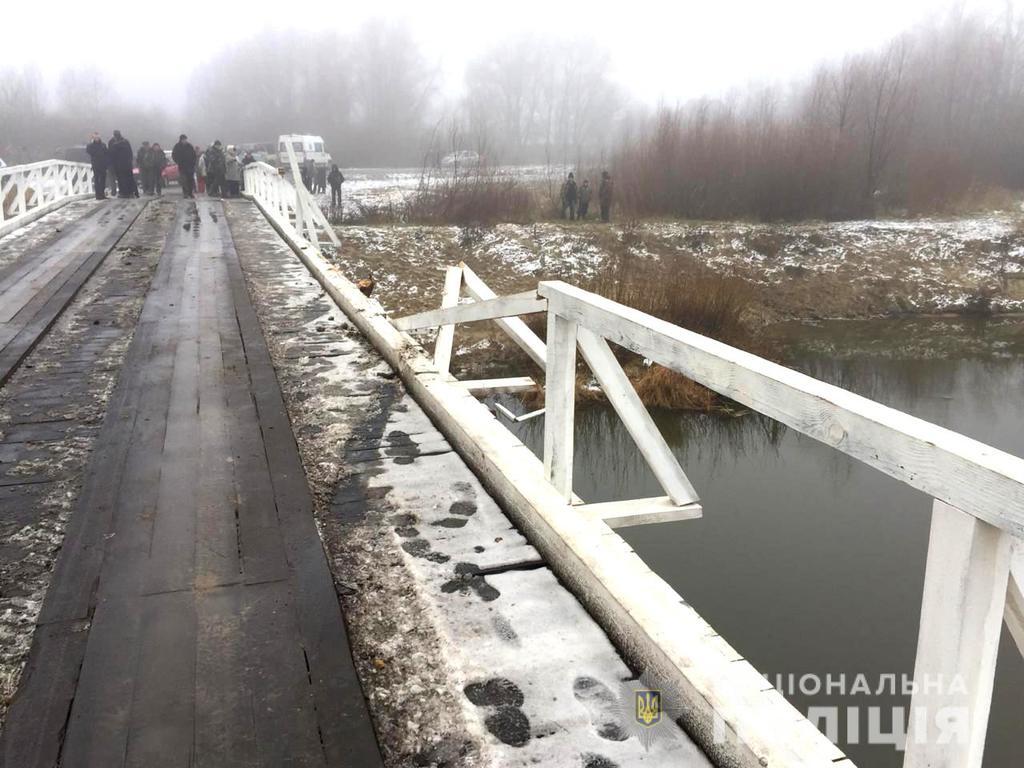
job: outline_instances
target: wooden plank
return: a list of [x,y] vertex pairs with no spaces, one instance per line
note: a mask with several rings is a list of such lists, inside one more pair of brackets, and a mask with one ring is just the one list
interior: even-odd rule
[[550,312],[548,318],[547,349],[548,353],[545,389],[544,461],[545,477],[566,501],[570,501],[572,496],[574,425],[574,401],[576,381],[576,323]]
[[702,506],[695,503],[679,505],[670,497],[664,496],[623,501],[605,502],[577,505],[572,508],[585,515],[605,522],[610,528],[615,529],[640,525],[695,519],[702,517]]
[[[495,321],[512,339],[543,371],[546,367],[546,349],[545,344],[520,318],[502,318]],[[496,298],[496,294],[464,263],[460,263],[463,273],[463,279],[468,293],[475,301],[482,301]]]
[[[455,327],[453,323],[440,326],[434,348],[434,363],[439,373],[448,373],[450,369]],[[462,284],[462,269],[458,267],[447,267],[442,296],[441,308],[457,307]]]
[[1020,652],[1024,656],[1024,543],[1018,540],[1015,544],[1010,570],[1005,617],[1005,621],[1012,636]]
[[576,333],[580,350],[609,401],[617,413],[667,495],[679,506],[697,503],[699,497],[656,424],[606,342],[588,329],[580,327]]
[[503,378],[460,381],[456,384],[465,388],[474,396],[484,396],[499,393],[515,393],[531,391],[537,389],[537,383],[530,377],[511,377]]
[[[265,449],[283,541],[292,572],[289,580],[301,645],[308,661],[308,680],[312,689],[324,755],[328,766],[356,765],[370,767],[383,765],[352,658],[338,598],[314,517],[309,488],[278,383],[230,236],[226,240],[228,269],[237,318],[252,382],[252,393],[266,440]],[[219,225],[227,232],[227,221],[222,219]]]
[[546,311],[547,305],[545,300],[536,298],[535,292],[530,291],[522,293],[506,296],[419,313],[392,320],[393,324],[399,331],[410,331],[447,325],[511,317],[542,312]]
[[549,309],[607,339],[677,371],[714,390],[852,456],[916,488],[1018,536],[1024,535],[1024,460],[860,396],[566,284],[556,281],[539,283],[538,293],[549,299]]
[[[981,768],[1007,591],[1011,552],[1011,538],[999,529],[938,500],[934,501],[915,672],[916,689],[912,699],[912,712],[925,714],[910,718],[904,768]],[[952,718],[961,724],[954,737],[940,738],[939,724]],[[927,727],[922,733],[919,720]]]

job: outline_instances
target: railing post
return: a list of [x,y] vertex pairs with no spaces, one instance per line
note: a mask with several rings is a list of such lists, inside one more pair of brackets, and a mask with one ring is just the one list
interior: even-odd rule
[[1011,555],[1011,535],[939,500],[934,501],[915,670],[913,694],[904,768],[981,768],[997,658],[1006,601]]
[[545,388],[544,466],[546,478],[568,502],[572,499],[573,449],[574,425],[574,401],[576,377],[576,346],[577,324],[549,310],[547,329],[547,361]]

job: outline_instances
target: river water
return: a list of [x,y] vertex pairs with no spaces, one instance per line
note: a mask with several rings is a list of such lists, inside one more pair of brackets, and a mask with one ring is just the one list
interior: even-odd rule
[[[654,416],[702,499],[703,519],[620,530],[637,553],[773,683],[782,680],[782,692],[806,714],[809,707],[838,707],[838,743],[859,766],[899,767],[903,756],[890,744],[870,744],[872,709],[879,714],[877,733],[892,734],[899,707],[909,708],[909,697],[875,694],[886,675],[913,675],[932,500],[921,493],[822,444],[759,416],[725,417],[661,411]],[[775,334],[792,367],[1020,456],[1024,456],[1024,321],[1012,318],[992,321],[932,320],[846,322],[781,328]],[[588,502],[663,495],[615,413],[600,404],[577,409],[575,491]],[[1020,731],[1024,723],[1024,663],[1004,628],[985,762],[986,768],[1021,765]],[[836,686],[845,674],[846,695],[802,693],[796,681],[809,673]],[[536,452],[542,451],[542,419],[517,424],[518,435]],[[859,674],[871,684],[872,695],[853,692]],[[847,730],[848,717],[859,722],[859,735]],[[804,691],[815,690],[807,677]]]

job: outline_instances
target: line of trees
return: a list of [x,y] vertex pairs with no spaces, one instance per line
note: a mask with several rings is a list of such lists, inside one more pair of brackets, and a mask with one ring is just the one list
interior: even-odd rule
[[640,215],[666,215],[692,218],[839,219],[893,212],[923,213],[955,210],[977,202],[994,189],[1024,189],[1024,25],[1010,13],[995,21],[953,10],[948,16],[901,36],[880,49],[821,66],[808,80],[790,87],[762,87],[726,100],[700,100],[683,106],[658,108],[634,136],[621,143],[614,158],[619,193],[627,208]]

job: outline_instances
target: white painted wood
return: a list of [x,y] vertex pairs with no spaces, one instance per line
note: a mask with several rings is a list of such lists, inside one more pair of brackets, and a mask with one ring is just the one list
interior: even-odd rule
[[561,282],[540,282],[537,293],[549,299],[549,309],[607,339],[680,372],[711,389],[840,450],[912,486],[1018,536],[1024,535],[1024,460],[860,396]]
[[1010,575],[1008,584],[1005,620],[1009,630],[1020,652],[1024,656],[1024,542],[1017,540],[1014,544],[1014,549],[1011,561]]
[[[520,318],[503,318],[495,321],[512,339],[543,371],[546,367],[546,348],[544,343]],[[459,263],[463,270],[464,282],[468,293],[475,301],[481,301],[496,298],[496,294],[464,263]]]
[[504,406],[500,403],[493,403],[495,409],[510,421],[517,423],[530,420],[544,414],[546,409],[542,408],[523,414],[517,415]]
[[688,478],[606,342],[585,327],[579,327],[577,338],[580,350],[609,401],[619,416],[664,490],[677,506],[696,503],[699,498]]
[[623,501],[594,503],[574,506],[573,509],[586,516],[603,521],[612,529],[641,525],[694,519],[702,517],[702,508],[700,504],[692,503],[680,505],[674,502],[671,497],[664,496]]
[[544,458],[545,476],[563,499],[570,501],[572,496],[572,484],[574,440],[574,401],[576,381],[576,323],[549,312],[547,338],[547,366],[545,388],[545,403]]
[[466,388],[474,396],[484,396],[499,393],[516,393],[535,390],[537,386],[536,382],[529,376],[490,379],[458,381],[459,385]]
[[[934,501],[915,672],[916,689],[913,697],[904,768],[981,768],[1006,598],[1011,554],[1011,537],[993,526],[938,500]],[[943,743],[938,724],[949,716],[958,717],[966,724],[965,738],[946,739],[952,743]],[[920,710],[926,713],[927,730],[923,733],[917,728]]]
[[[454,323],[440,326],[435,343],[434,352],[434,363],[439,373],[449,373],[454,340]],[[462,269],[458,267],[447,267],[446,271],[441,304],[442,309],[457,306],[462,285]]]
[[546,480],[542,462],[487,411],[487,407],[448,377],[437,373],[430,358],[413,339],[392,327],[378,301],[364,297],[336,266],[329,264],[276,218],[259,196],[252,197],[330,296],[400,375],[407,388],[497,499],[516,524],[637,669],[649,669],[674,690],[684,704],[683,719],[687,730],[717,764],[748,768],[768,766],[854,766],[848,761],[835,763],[835,747],[821,734],[805,727],[806,719],[780,696],[766,696],[764,679],[722,652],[721,644],[708,641],[714,629],[665,582],[648,568],[615,532],[575,513]]
[[548,308],[546,300],[538,299],[534,291],[511,295],[418,313],[393,320],[394,327],[401,331],[408,331],[438,327],[443,325],[464,323],[543,312]]
[[70,200],[87,198],[93,194],[91,165],[87,164],[55,160],[0,168],[0,236],[5,235],[54,210]]

